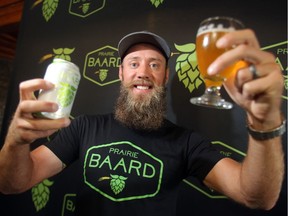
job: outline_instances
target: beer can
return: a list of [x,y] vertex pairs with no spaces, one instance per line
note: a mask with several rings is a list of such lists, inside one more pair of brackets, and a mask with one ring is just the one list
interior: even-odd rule
[[51,64],[49,64],[45,73],[44,79],[51,82],[55,85],[53,89],[47,90],[39,90],[38,100],[54,102],[58,104],[58,110],[55,112],[43,112],[35,113],[34,116],[40,118],[56,119],[70,116],[71,111],[74,101],[78,87],[81,77],[78,66],[71,62],[61,59],[55,58]]

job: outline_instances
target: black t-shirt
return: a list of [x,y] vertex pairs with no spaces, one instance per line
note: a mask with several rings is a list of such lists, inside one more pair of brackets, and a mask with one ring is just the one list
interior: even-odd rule
[[162,128],[156,131],[141,131],[128,128],[115,120],[113,114],[88,116],[82,115],[73,120],[70,126],[61,130],[58,134],[47,146],[67,165],[80,159],[80,165],[83,169],[82,183],[77,194],[77,201],[76,211],[80,216],[93,215],[105,216],[118,215],[146,215],[163,215],[168,216],[176,215],[176,205],[178,188],[181,181],[189,176],[193,176],[202,181],[215,164],[223,157],[218,150],[214,149],[209,140],[192,131],[179,127],[167,120]]

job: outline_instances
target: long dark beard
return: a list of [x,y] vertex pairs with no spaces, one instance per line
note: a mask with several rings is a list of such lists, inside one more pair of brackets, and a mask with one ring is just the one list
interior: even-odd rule
[[166,91],[165,87],[160,87],[154,86],[154,91],[149,95],[141,95],[136,98],[129,91],[130,86],[126,87],[121,84],[120,89],[120,94],[117,100],[115,108],[115,118],[122,123],[130,128],[142,130],[155,130],[161,127],[163,123],[165,117],[166,109]]

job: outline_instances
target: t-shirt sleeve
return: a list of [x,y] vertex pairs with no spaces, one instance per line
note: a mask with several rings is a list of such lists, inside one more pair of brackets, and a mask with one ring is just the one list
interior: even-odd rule
[[[220,150],[215,147],[208,138],[204,138],[200,135],[195,133],[193,133],[190,138],[191,142],[192,141],[192,139],[194,144],[189,143],[189,145],[187,155],[187,165],[188,167],[187,172],[187,177],[189,176],[193,176],[197,177],[200,181],[203,181],[206,176],[215,165],[216,163],[225,157],[224,155],[220,153]],[[195,139],[197,144],[195,146]]]
[[82,129],[81,126],[81,122],[82,116],[81,116],[74,119],[69,126],[58,131],[57,133],[51,141],[46,144],[45,144],[61,161],[67,165],[71,164],[72,163],[76,160],[77,160],[79,156],[79,152],[80,134]]

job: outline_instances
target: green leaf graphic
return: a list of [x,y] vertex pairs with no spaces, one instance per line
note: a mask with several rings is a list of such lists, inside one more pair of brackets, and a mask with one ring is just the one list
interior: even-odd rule
[[65,48],[64,47],[63,52],[65,55],[70,55],[72,53],[74,53],[72,52],[76,49],[75,48],[69,49],[71,48]]
[[42,8],[42,12],[44,17],[47,23],[49,20],[54,14],[58,6],[58,1],[60,0],[44,0]]
[[181,52],[194,52],[196,49],[196,47],[194,43],[187,43],[189,44],[180,45],[174,44],[176,49]]
[[50,181],[47,179],[32,188],[31,193],[32,191],[32,199],[37,212],[44,208],[48,202],[49,201],[50,193],[49,187],[52,185],[53,185],[53,181]]
[[62,48],[54,49],[53,47],[53,51],[55,55],[54,58],[58,58],[63,59],[68,61],[72,61],[71,60],[70,54],[74,52],[75,48],[69,49],[71,48]]
[[125,187],[125,180],[127,180],[127,177],[125,177],[117,175],[112,175],[111,173],[110,177],[111,176],[110,186],[112,190],[115,194],[116,195],[120,193]]
[[61,82],[60,81],[60,86],[59,93],[57,98],[60,104],[60,106],[65,107],[69,106],[71,104],[76,93],[76,88],[75,88],[71,85],[67,83]]
[[[284,79],[284,86],[285,90],[288,90],[288,75],[283,75]],[[288,96],[282,95],[282,98],[286,100],[288,100]]]
[[53,47],[53,50],[54,54],[58,55],[62,54],[64,49],[62,48],[54,49]]
[[59,55],[55,55],[54,58],[63,59],[69,61],[71,61],[71,57],[69,55],[61,54]]
[[285,76],[284,74],[284,86],[287,91],[288,89],[288,75]]
[[202,79],[198,69],[198,66],[196,54],[195,44],[191,43],[187,43],[189,44],[180,45],[174,44],[176,49],[180,52],[180,54],[176,60],[175,70],[177,73],[180,82],[182,82],[187,89],[188,89],[190,93],[194,91],[196,89],[203,83],[203,79]]
[[150,1],[152,4],[153,5],[157,8],[158,6],[164,2],[164,0],[150,0]]

